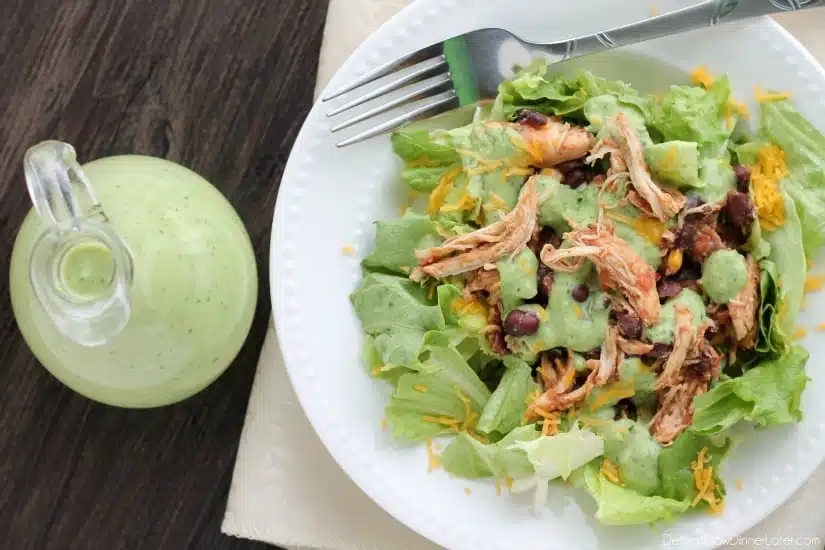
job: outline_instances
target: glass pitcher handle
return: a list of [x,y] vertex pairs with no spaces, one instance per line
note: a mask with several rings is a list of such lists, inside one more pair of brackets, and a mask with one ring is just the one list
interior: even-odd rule
[[[24,168],[29,194],[45,230],[35,243],[30,260],[29,276],[36,296],[42,308],[59,331],[76,343],[86,346],[99,346],[111,340],[124,329],[131,315],[130,292],[133,273],[132,256],[126,243],[111,226],[97,198],[93,188],[77,161],[75,149],[71,145],[57,141],[47,141],[29,148],[24,159]],[[107,268],[94,292],[79,292],[67,283],[65,267],[70,258],[76,257],[88,251],[104,259],[103,263]]]

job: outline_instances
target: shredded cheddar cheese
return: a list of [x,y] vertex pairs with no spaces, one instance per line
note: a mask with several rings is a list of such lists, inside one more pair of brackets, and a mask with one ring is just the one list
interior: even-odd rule
[[737,479],[736,484],[736,486],[737,490],[742,491],[744,488],[742,479]]
[[499,195],[494,192],[490,192],[488,196],[493,207],[499,210],[509,210],[509,206]]
[[508,476],[505,479],[505,484],[508,490],[508,491],[512,491],[514,480],[512,477]]
[[354,254],[355,250],[353,246],[349,245],[344,245],[341,250],[343,254],[350,255]]
[[461,168],[459,167],[446,171],[441,177],[438,184],[435,189],[431,192],[428,203],[428,212],[431,216],[437,214],[443,205],[456,177],[461,174]]
[[758,84],[755,88],[754,93],[757,102],[763,103],[764,102],[778,101],[790,99],[793,95],[789,92],[782,92],[778,93],[772,92],[764,92]]
[[426,449],[428,460],[428,474],[440,468],[440,464],[435,453],[433,449],[433,443],[431,439],[426,440]]
[[578,319],[582,319],[584,318],[584,314],[579,306],[574,304],[573,306],[575,315]]
[[601,475],[611,482],[617,485],[624,485],[622,480],[618,469],[609,459],[605,458],[602,462],[600,470]]
[[635,385],[635,381],[631,379],[624,379],[605,387],[593,400],[589,405],[590,412],[595,411],[613,401],[616,401],[633,396],[636,390]]
[[381,373],[382,369],[382,366],[379,365],[371,369],[371,372],[372,376],[377,376]]
[[414,385],[413,388],[417,391],[421,393],[427,393],[428,389],[426,386],[422,385],[418,384],[420,385]]
[[825,322],[824,322],[817,324],[817,330],[825,331]]
[[715,77],[710,74],[706,65],[701,65],[693,70],[690,75],[691,82],[695,85],[700,85],[706,89],[711,89],[715,83]]
[[422,415],[420,419],[424,422],[438,424],[447,427],[454,431],[459,431],[459,426],[461,421],[457,419],[444,416],[434,416]]
[[808,330],[804,327],[797,327],[795,331],[792,336],[793,339],[802,339],[806,337],[808,333]]
[[805,292],[811,292],[820,290],[825,288],[825,276],[819,275],[812,275],[807,277],[805,281],[804,288]]
[[485,304],[475,298],[467,299],[463,297],[459,297],[452,301],[451,304],[452,309],[457,313],[461,315],[478,315],[486,317],[488,312],[487,307]]
[[750,112],[748,106],[744,103],[732,97],[728,99],[726,106],[730,108],[732,112],[738,114],[748,121],[750,118]]
[[768,230],[774,230],[785,223],[785,207],[783,198],[779,188],[779,183],[787,174],[784,151],[775,145],[769,145],[764,147],[759,151],[757,164],[751,168],[751,178],[758,215],[762,226]]
[[471,197],[469,193],[465,190],[461,197],[456,204],[450,205],[446,205],[442,206],[441,211],[443,212],[466,211],[472,210],[476,203],[475,199]]
[[496,479],[495,483],[496,487],[496,492],[497,496],[501,496],[502,492],[502,486],[501,481],[500,479]]
[[691,462],[691,469],[693,473],[694,481],[697,490],[697,494],[691,504],[694,508],[699,502],[704,501],[708,503],[711,514],[720,514],[723,510],[724,504],[722,499],[721,492],[713,477],[713,468],[708,462],[707,454],[708,450],[705,446],[698,454],[697,459]]
[[380,426],[381,426],[382,431],[386,431],[389,423],[386,417],[382,418]]
[[656,219],[643,216],[635,220],[632,225],[637,232],[653,244],[657,246],[661,244],[666,228],[662,222]]

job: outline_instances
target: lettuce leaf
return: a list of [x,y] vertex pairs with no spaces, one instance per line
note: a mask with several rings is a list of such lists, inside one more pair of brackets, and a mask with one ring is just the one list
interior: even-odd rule
[[673,519],[686,511],[690,505],[690,501],[686,497],[680,500],[658,496],[646,496],[628,487],[622,487],[609,481],[600,474],[598,466],[594,464],[586,466],[583,470],[584,486],[596,501],[598,507],[595,518],[605,525],[623,525],[650,524],[660,521]]
[[[692,502],[698,492],[696,486],[691,463],[696,460],[701,450],[706,449],[706,464],[713,468],[713,479],[724,497],[724,485],[718,474],[720,464],[731,448],[731,443],[727,440],[720,444],[708,436],[698,434],[691,428],[681,434],[670,447],[663,448],[659,456],[659,473],[661,481],[661,496],[675,500]],[[700,509],[708,505],[703,501],[696,506]]]
[[401,274],[407,274],[411,268],[418,264],[418,260],[415,255],[415,250],[424,249],[439,244],[442,240],[437,234],[435,225],[428,216],[416,214],[407,212],[403,217],[376,222],[376,231],[375,246],[373,252],[363,260],[362,266],[373,269],[385,269]]
[[[404,374],[398,379],[397,385],[386,411],[386,415],[392,429],[392,436],[413,440],[421,440],[452,431],[456,428],[469,426],[480,414],[490,397],[490,392],[458,350],[451,346],[425,345],[421,354],[423,358],[418,367],[419,372]],[[454,422],[453,426],[433,419],[445,419],[449,422]]]
[[567,479],[573,471],[583,466],[595,458],[604,455],[604,440],[590,430],[579,428],[578,424],[574,424],[571,430],[551,436],[543,436],[537,439],[513,444],[510,448],[516,448],[525,451],[528,459],[533,466],[537,477],[545,483],[557,478]]
[[672,86],[669,92],[659,101],[653,102],[647,124],[660,133],[664,141],[685,141],[698,143],[703,150],[709,152],[718,152],[720,148],[730,137],[732,128],[727,127],[724,110],[730,96],[730,87],[727,75],[716,80],[713,87],[709,90],[694,86]]
[[779,287],[776,263],[766,259],[760,262],[760,286],[759,333],[755,350],[760,355],[780,356],[786,354],[789,348],[788,338],[780,326],[778,320],[780,306],[784,299],[784,290]]
[[801,222],[802,234],[802,242],[809,256],[825,243],[825,136],[800,114],[790,101],[761,102],[761,112],[760,133],[762,138],[770,141],[785,151],[788,174],[780,185],[793,199]]
[[642,97],[629,85],[620,81],[611,81],[594,75],[588,71],[582,71],[572,76],[567,76],[562,74],[548,75],[548,67],[546,61],[538,61],[518,72],[513,79],[503,82],[499,87],[499,98],[504,115],[509,118],[522,109],[532,109],[546,114],[559,115],[567,115],[580,114],[589,98],[609,94],[617,97],[621,103],[634,106],[646,113],[649,101]]
[[800,408],[801,396],[808,380],[805,369],[809,354],[802,346],[793,346],[787,354],[781,357],[770,359],[765,359],[739,377],[725,380],[708,392],[694,399],[695,410],[693,419],[692,430],[700,434],[715,434],[725,430],[742,420],[751,421],[762,427],[779,425],[797,422],[803,417]]
[[797,215],[796,201],[789,196],[787,192],[783,192],[786,215],[785,223],[774,231],[768,234],[766,238],[771,243],[769,258],[776,266],[780,276],[782,291],[779,313],[777,319],[780,327],[785,334],[792,334],[795,328],[795,321],[803,302],[805,281],[807,273],[807,263],[803,246],[803,232],[800,219]]
[[374,338],[372,343],[384,364],[411,366],[416,362],[423,338],[428,331],[443,329],[446,325],[442,309],[434,300],[429,298],[425,288],[407,278],[379,273],[369,273],[364,276],[360,287],[349,296],[365,333]]
[[480,433],[487,434],[497,433],[503,435],[519,427],[527,409],[527,396],[538,389],[538,385],[533,381],[530,365],[514,357],[507,357],[503,360],[507,370],[483,410],[477,425],[477,429]]
[[422,129],[402,128],[391,134],[391,142],[393,150],[397,156],[403,160],[407,165],[412,164],[427,167],[442,167],[452,165],[460,162],[460,157],[453,146],[440,138],[444,133],[437,131],[430,131]]
[[513,429],[505,438],[496,443],[485,444],[472,437],[465,432],[459,433],[437,458],[444,469],[453,476],[472,479],[483,478],[502,478],[506,477],[521,478],[533,475],[534,470],[524,451],[513,447],[516,443],[534,440],[541,436],[533,424]]

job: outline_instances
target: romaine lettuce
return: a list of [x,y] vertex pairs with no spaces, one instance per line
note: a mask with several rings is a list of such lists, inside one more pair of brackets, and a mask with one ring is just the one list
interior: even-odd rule
[[722,381],[710,391],[695,398],[694,402],[695,410],[693,418],[692,430],[697,433],[706,434],[715,434],[725,430],[742,420],[750,421],[764,427],[798,422],[802,415],[800,408],[801,396],[808,380],[805,370],[805,365],[810,354],[801,346],[793,346],[789,352],[783,356],[764,360],[738,377]]

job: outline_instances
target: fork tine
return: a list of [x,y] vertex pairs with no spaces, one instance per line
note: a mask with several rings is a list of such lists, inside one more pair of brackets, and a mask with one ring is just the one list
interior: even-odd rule
[[431,57],[442,52],[436,46],[430,46],[389,62],[383,64],[371,70],[342,87],[332,91],[322,96],[321,101],[325,102],[340,96],[359,87],[391,73],[402,68],[404,64],[413,59]]
[[425,60],[416,64],[411,67],[411,72],[385,84],[328,112],[327,117],[334,116],[370,100],[395,90],[417,79],[425,74],[445,66],[447,63],[443,56],[437,56]]
[[386,103],[368,110],[341,123],[331,128],[331,132],[336,132],[346,128],[382,113],[388,111],[413,99],[417,96],[433,90],[451,82],[450,74],[444,73],[421,81],[405,88],[409,90],[403,95]]
[[390,130],[394,129],[403,124],[414,119],[420,115],[453,101],[456,100],[456,91],[451,89],[428,98],[424,103],[405,113],[391,119],[342,141],[336,144],[339,147],[344,147],[370,138]]

